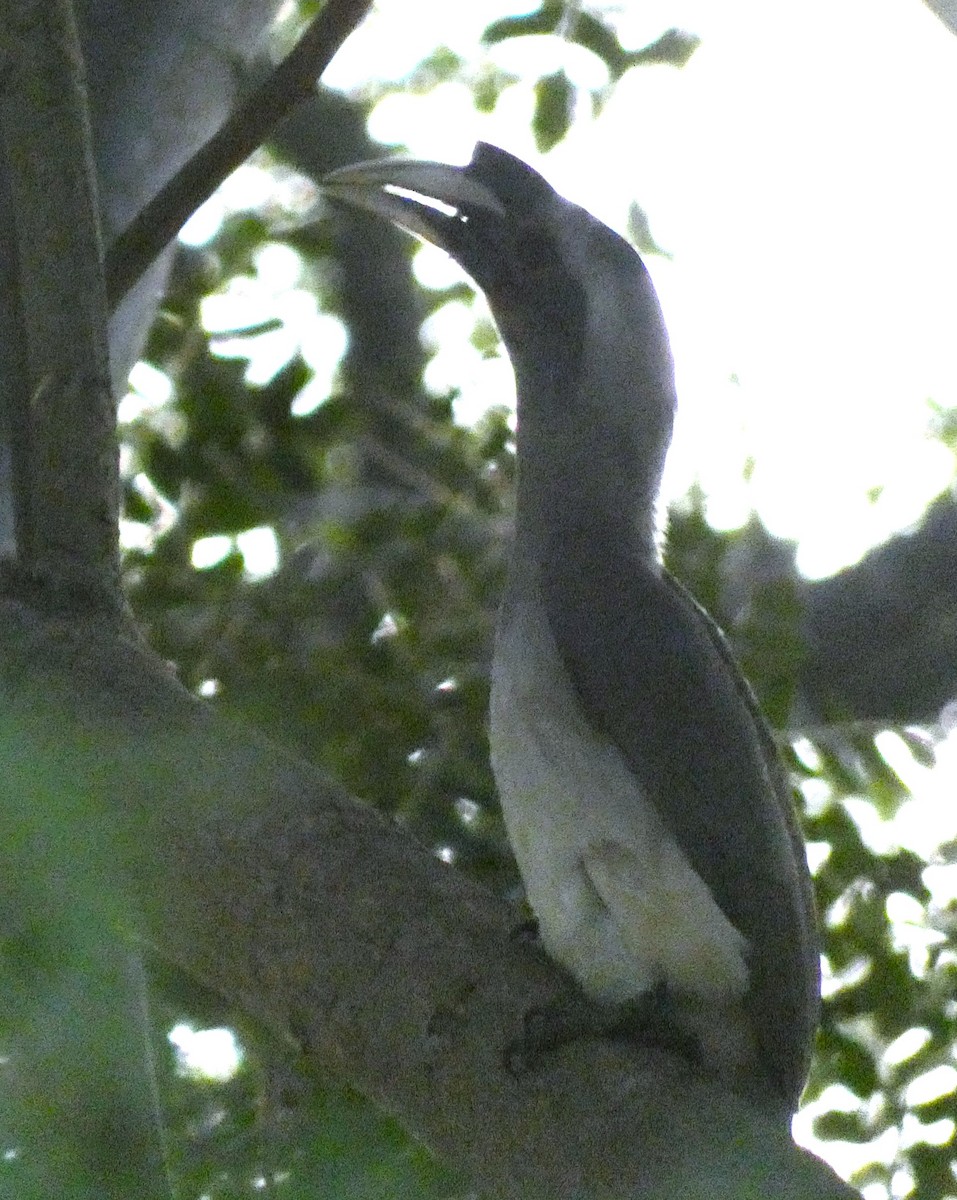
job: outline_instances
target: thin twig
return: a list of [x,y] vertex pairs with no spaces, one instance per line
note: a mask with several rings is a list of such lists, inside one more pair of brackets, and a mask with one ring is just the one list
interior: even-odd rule
[[107,294],[112,309],[178,232],[188,218],[230,173],[237,168],[302,101],[308,98],[320,76],[351,32],[358,26],[372,4],[372,0],[329,0],[293,49],[258,89],[234,112],[218,132],[182,168],[117,238],[107,253]]

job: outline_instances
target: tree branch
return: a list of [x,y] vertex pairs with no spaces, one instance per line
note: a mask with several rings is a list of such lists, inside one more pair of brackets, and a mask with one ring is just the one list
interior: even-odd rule
[[957,571],[957,501],[946,494],[934,502],[916,530],[896,536],[867,554],[860,562],[834,576],[808,585],[803,631],[808,652],[799,683],[805,710],[824,719],[873,719],[902,723],[935,720],[943,706],[957,695],[957,598],[953,592]]
[[[23,607],[8,604],[0,625],[0,713],[7,713],[13,749],[0,790],[15,788],[18,774],[51,759],[58,765],[51,787],[91,799],[70,810],[95,814],[96,831],[112,839],[96,858],[113,862],[114,882],[127,890],[127,910],[159,952],[232,1000],[384,1107],[443,1159],[467,1171],[484,1196],[530,1200],[693,1197],[837,1198],[855,1195],[820,1163],[793,1146],[785,1124],[693,1072],[687,1063],[659,1049],[593,1040],[576,1041],[519,1078],[505,1070],[505,1046],[522,1031],[525,1014],[550,1002],[581,1002],[566,975],[510,935],[514,915],[497,899],[439,861],[375,811],[349,800],[322,774],[186,694],[141,651],[92,619],[53,629]],[[0,854],[12,854],[18,839],[4,830]],[[0,879],[17,878],[11,864],[0,863]]]
[[0,103],[0,119],[12,217],[22,347],[17,384],[6,396],[17,486],[15,530],[19,574],[49,596],[51,588],[120,610],[117,537],[118,477],[114,406],[109,380],[102,256],[82,64],[71,5],[65,0],[49,4],[7,3],[2,10],[8,74]]
[[925,0],[926,4],[953,33],[957,35],[957,0]]
[[320,75],[371,6],[372,0],[327,0],[323,8],[288,56],[233,114],[197,154],[185,164],[154,199],[137,216],[110,247],[107,263],[107,291],[112,309],[183,226],[186,220],[226,177],[266,140],[272,130],[311,94]]

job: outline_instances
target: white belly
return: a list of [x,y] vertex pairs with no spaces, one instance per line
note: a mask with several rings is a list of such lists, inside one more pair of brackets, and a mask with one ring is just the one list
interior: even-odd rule
[[511,604],[498,630],[490,710],[491,759],[508,832],[546,950],[575,975],[587,993],[609,1003],[634,998],[661,981],[685,995],[716,1001],[737,1000],[747,989],[746,940],[724,915],[639,787],[618,749],[587,726],[552,637],[534,585],[528,583],[522,604]]

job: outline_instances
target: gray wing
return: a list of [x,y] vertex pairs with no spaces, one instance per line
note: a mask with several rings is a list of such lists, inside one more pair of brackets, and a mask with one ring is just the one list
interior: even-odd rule
[[751,987],[748,1000],[762,1058],[772,1085],[795,1107],[804,1083],[819,1007],[819,956],[812,894],[803,841],[796,823],[789,781],[764,718],[718,627],[673,578],[637,557],[624,557],[611,541],[591,532],[581,555],[559,545],[542,563],[545,605],[557,647],[588,719],[615,743],[723,911],[748,940]]

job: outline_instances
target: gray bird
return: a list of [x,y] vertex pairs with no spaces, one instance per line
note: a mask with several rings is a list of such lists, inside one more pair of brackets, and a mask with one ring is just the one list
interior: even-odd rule
[[672,358],[659,304],[646,269],[631,245],[587,212],[559,196],[538,173],[505,151],[480,142],[467,167],[394,159],[342,168],[323,181],[326,194],[379,214],[446,250],[484,290],[511,360],[517,383],[517,496],[514,544],[493,657],[490,721],[491,760],[509,835],[545,948],[598,1002],[618,1006],[665,994],[670,1020],[693,1037],[704,1067],[792,1112],[803,1088],[819,1007],[819,961],[811,887],[788,780],[765,721],[718,627],[662,566],[656,535],[656,502],[676,404]]

